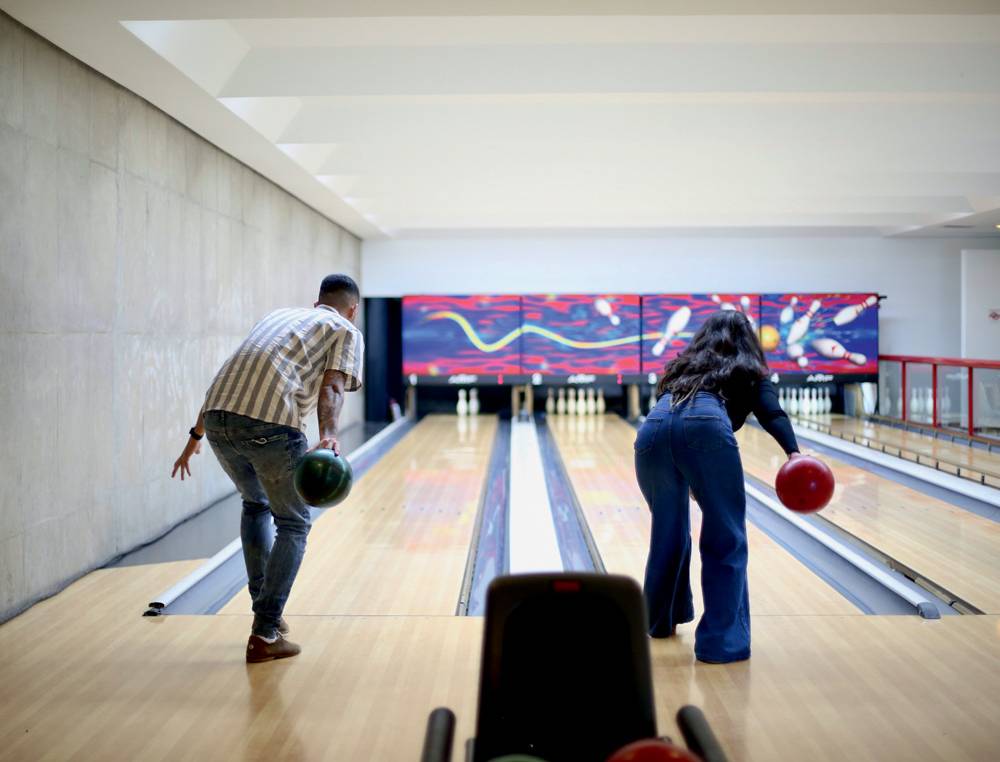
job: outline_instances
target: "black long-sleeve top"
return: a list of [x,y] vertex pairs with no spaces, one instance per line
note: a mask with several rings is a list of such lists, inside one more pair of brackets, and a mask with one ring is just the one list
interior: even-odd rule
[[797,441],[790,422],[784,410],[780,407],[776,390],[769,378],[763,377],[759,382],[735,384],[722,390],[722,396],[734,431],[739,430],[743,425],[749,413],[753,412],[761,426],[774,438],[787,454],[798,451]]

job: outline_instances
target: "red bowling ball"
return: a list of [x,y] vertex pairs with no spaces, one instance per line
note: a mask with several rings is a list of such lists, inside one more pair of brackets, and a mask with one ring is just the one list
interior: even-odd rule
[[835,481],[832,471],[825,463],[811,456],[801,455],[788,460],[781,468],[776,477],[775,487],[778,498],[790,510],[801,513],[809,513],[818,511],[827,505],[833,496]]
[[700,759],[689,751],[659,739],[648,739],[635,742],[621,748],[608,758],[607,762],[700,762]]

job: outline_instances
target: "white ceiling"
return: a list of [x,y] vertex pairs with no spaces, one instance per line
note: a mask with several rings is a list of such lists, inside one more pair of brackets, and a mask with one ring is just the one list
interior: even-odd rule
[[760,2],[600,0],[381,0],[242,0],[0,0],[0,7],[77,57],[138,93],[362,237],[538,230],[701,231],[765,230],[890,235],[1000,235],[1000,0],[846,0],[836,3],[801,0]]

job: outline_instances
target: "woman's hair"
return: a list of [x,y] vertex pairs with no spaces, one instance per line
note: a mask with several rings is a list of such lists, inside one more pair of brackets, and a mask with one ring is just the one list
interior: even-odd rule
[[755,383],[767,374],[766,360],[757,336],[748,319],[742,312],[729,310],[717,312],[709,317],[682,352],[667,364],[657,389],[658,397],[670,392],[675,404],[682,402],[700,391],[722,393],[736,385]]

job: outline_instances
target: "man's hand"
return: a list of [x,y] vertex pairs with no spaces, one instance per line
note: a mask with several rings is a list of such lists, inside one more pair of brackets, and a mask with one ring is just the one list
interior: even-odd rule
[[321,438],[319,442],[308,451],[311,452],[320,449],[331,449],[338,455],[340,454],[339,449],[339,444],[336,438],[331,437]]
[[179,471],[182,482],[185,478],[185,474],[191,477],[191,472],[189,464],[190,458],[194,455],[199,454],[201,450],[201,441],[190,437],[180,457],[176,460],[172,471],[171,478],[175,478]]

